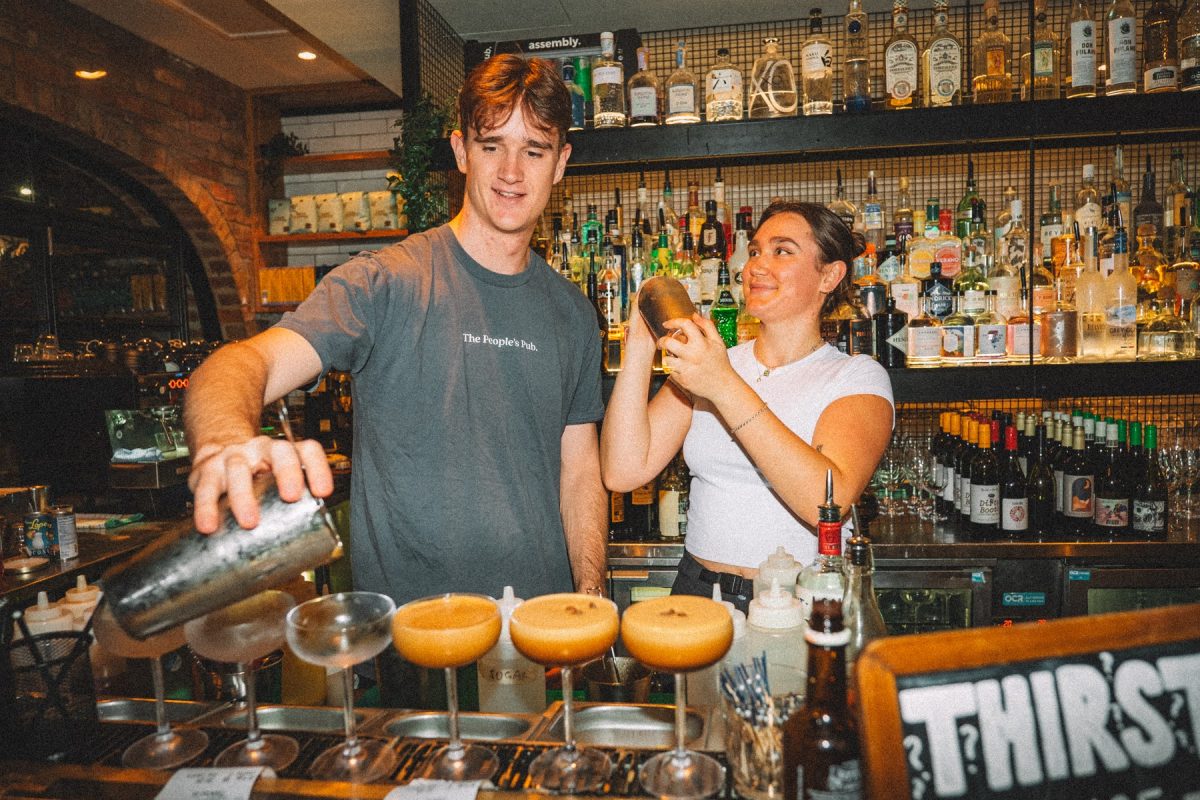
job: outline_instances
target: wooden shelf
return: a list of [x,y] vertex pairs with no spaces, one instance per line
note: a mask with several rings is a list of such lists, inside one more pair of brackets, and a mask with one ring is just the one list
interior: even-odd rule
[[339,172],[349,170],[368,170],[385,169],[390,166],[391,156],[388,150],[370,151],[318,154],[291,157],[284,160],[283,167],[285,174],[309,174],[327,172]]
[[332,233],[292,234],[272,235],[259,235],[258,242],[266,244],[277,244],[324,243],[363,240],[402,239],[408,235],[408,230],[369,230]]

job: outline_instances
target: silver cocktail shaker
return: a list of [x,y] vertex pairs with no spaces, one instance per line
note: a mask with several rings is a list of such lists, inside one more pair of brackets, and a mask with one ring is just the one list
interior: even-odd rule
[[132,636],[141,639],[176,626],[277,585],[302,572],[328,562],[341,545],[324,504],[307,492],[293,504],[281,501],[272,475],[266,474],[255,478],[254,491],[260,506],[260,523],[255,529],[242,529],[228,509],[227,498],[221,501],[222,525],[210,536],[191,530],[163,537],[103,576],[101,583],[107,601],[117,622]]
[[666,321],[681,318],[690,319],[695,312],[695,307],[682,283],[672,277],[664,275],[656,275],[642,282],[637,298],[639,312],[646,321],[657,340],[671,333],[662,326]]

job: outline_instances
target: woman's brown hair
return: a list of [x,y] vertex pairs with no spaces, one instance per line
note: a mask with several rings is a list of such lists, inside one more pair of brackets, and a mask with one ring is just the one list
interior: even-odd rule
[[472,131],[476,134],[502,126],[519,104],[529,122],[557,135],[558,146],[564,144],[571,121],[571,102],[569,94],[558,72],[549,61],[538,58],[526,58],[513,54],[501,54],[489,58],[472,69],[460,91],[457,103],[459,130],[467,137]]
[[844,221],[826,207],[815,203],[790,201],[775,201],[764,210],[758,221],[758,228],[767,220],[779,214],[790,213],[800,216],[808,223],[818,247],[822,267],[838,261],[844,262],[846,269],[844,276],[835,288],[825,296],[820,314],[825,315],[850,298],[852,293],[851,268],[853,260],[865,250],[865,241],[862,235],[851,230]]

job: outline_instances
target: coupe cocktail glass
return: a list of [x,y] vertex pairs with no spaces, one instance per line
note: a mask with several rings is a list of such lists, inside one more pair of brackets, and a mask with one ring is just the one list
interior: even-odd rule
[[675,711],[676,745],[674,749],[651,758],[640,769],[640,784],[646,792],[656,797],[701,798],[715,794],[724,787],[724,768],[712,758],[686,749],[686,710],[685,673],[704,668],[718,661],[729,649],[733,636],[732,622],[728,611],[719,604],[707,598],[681,595],[648,599],[634,604],[624,612],[621,628],[622,640],[632,656],[653,670],[675,672]]
[[173,628],[143,640],[137,640],[127,635],[116,622],[106,604],[97,610],[93,623],[93,632],[100,646],[109,653],[128,658],[150,658],[155,699],[156,732],[140,739],[128,747],[122,754],[122,763],[130,768],[169,769],[181,766],[204,752],[208,744],[208,736],[199,729],[172,729],[166,715],[163,674],[161,656],[183,646],[185,638],[182,626]]
[[393,643],[402,657],[421,667],[445,670],[448,700],[449,741],[428,765],[424,777],[460,781],[489,779],[497,770],[499,763],[494,753],[486,747],[463,744],[459,730],[456,670],[478,660],[497,643],[501,629],[501,617],[499,607],[492,598],[478,594],[450,593],[415,600],[398,608],[392,618]]
[[284,592],[268,590],[186,623],[184,628],[188,644],[199,656],[215,661],[237,664],[246,679],[247,739],[223,750],[214,761],[214,766],[268,766],[276,770],[283,770],[294,761],[299,751],[299,744],[292,737],[276,734],[262,734],[258,724],[256,709],[255,676],[249,666],[251,662],[282,647],[285,641],[285,615],[295,604],[293,598]]
[[542,753],[531,765],[529,771],[534,787],[546,791],[589,793],[598,790],[609,777],[612,767],[609,757],[601,751],[589,748],[578,748],[574,739],[572,717],[573,700],[572,671],[574,667],[602,656],[615,642],[620,628],[616,605],[604,598],[583,594],[564,593],[541,596],[526,600],[513,611],[509,624],[510,635],[517,649],[529,659],[544,666],[560,666],[562,679],[564,746]]
[[387,595],[358,591],[323,596],[301,603],[286,614],[286,635],[293,652],[304,661],[326,667],[342,668],[346,743],[328,749],[318,756],[309,769],[310,776],[320,779],[356,782],[368,782],[391,774],[397,763],[395,751],[384,741],[377,739],[359,740],[356,734],[353,704],[353,666],[376,656],[390,644],[392,639],[391,618],[395,610],[394,602]]

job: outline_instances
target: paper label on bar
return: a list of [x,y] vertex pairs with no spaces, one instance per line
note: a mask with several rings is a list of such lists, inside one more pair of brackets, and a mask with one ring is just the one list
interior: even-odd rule
[[249,767],[211,768],[186,768],[177,770],[156,796],[156,800],[248,800],[256,781],[262,776],[274,778],[276,773],[268,767]]
[[421,779],[416,779],[407,784],[395,787],[385,795],[384,800],[474,800],[479,790],[485,786],[490,789],[495,787],[488,781],[456,781]]

